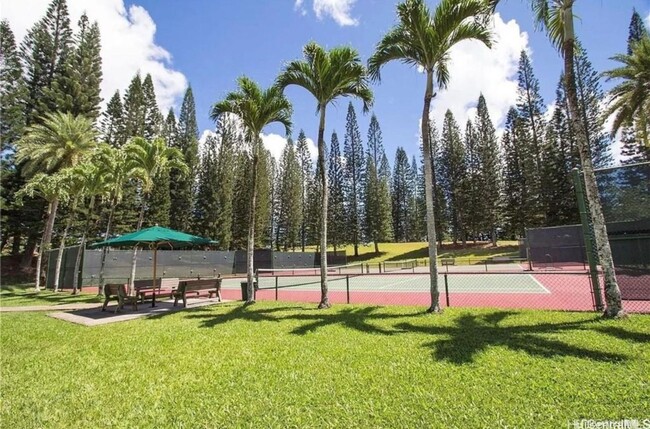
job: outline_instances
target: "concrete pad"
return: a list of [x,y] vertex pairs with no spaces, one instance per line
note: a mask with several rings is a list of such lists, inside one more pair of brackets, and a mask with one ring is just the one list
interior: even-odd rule
[[[181,302],[174,308],[173,300],[163,301],[158,301],[153,309],[150,303],[146,302],[139,305],[137,311],[132,310],[130,305],[125,305],[117,314],[115,311],[117,304],[108,306],[105,311],[101,311],[101,307],[64,312],[57,312],[48,314],[48,316],[62,320],[87,326],[95,326],[127,321],[149,316],[158,315],[190,309],[204,307],[221,303],[215,298],[195,298],[187,300],[187,307],[183,308]],[[229,302],[227,299],[220,302]]]

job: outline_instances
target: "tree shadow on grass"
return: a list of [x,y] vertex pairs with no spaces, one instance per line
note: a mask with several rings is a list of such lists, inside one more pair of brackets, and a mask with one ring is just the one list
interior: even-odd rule
[[[237,320],[244,320],[254,322],[262,322],[267,321],[276,322],[280,322],[281,318],[274,315],[275,313],[298,310],[301,308],[293,307],[257,308],[253,305],[244,305],[240,303],[225,303],[220,305],[219,308],[225,308],[229,310],[224,313],[215,313],[213,309],[203,308],[192,309],[186,316],[187,319],[197,319],[201,322],[200,326],[206,328],[210,328]],[[164,317],[164,315],[160,315],[159,317]]]
[[570,331],[593,329],[588,326],[599,319],[564,323],[543,323],[530,325],[503,326],[499,324],[508,317],[518,313],[505,311],[501,311],[485,315],[464,314],[455,321],[455,326],[416,326],[412,324],[402,323],[395,326],[405,333],[420,333],[442,338],[427,342],[424,346],[432,349],[433,359],[447,361],[458,365],[472,363],[479,354],[492,347],[504,347],[514,351],[524,352],[529,355],[546,358],[571,357],[609,362],[626,360],[628,356],[618,353],[595,350],[580,346],[570,344],[548,336]]
[[[379,326],[372,321],[396,319],[402,319],[410,316],[419,317],[420,313],[404,314],[384,313],[380,311],[383,307],[356,307],[338,308],[334,311],[320,310],[313,307],[292,307],[258,308],[237,304],[222,304],[230,310],[225,313],[217,314],[210,310],[196,309],[192,314],[188,314],[186,318],[195,319],[203,319],[200,326],[210,328],[234,320],[245,320],[254,322],[269,321],[278,322],[291,320],[305,322],[289,332],[295,335],[304,335],[328,326],[340,325],[359,332],[387,335],[399,334],[398,330]],[[285,312],[290,312],[290,314],[279,314]]]
[[453,325],[420,326],[402,321],[407,318],[416,318],[420,320],[429,320],[419,312],[405,313],[384,312],[385,307],[340,307],[333,311],[316,309],[311,307],[294,307],[258,308],[233,303],[224,305],[229,311],[217,315],[211,310],[197,309],[185,317],[200,320],[202,327],[211,328],[236,320],[246,320],[254,322],[272,322],[293,321],[304,322],[290,330],[289,334],[302,336],[330,326],[341,326],[361,333],[391,336],[415,334],[424,335],[427,340],[422,346],[431,349],[433,359],[461,365],[473,363],[480,354],[493,347],[500,347],[534,356],[546,358],[571,357],[606,362],[627,360],[628,356],[620,353],[603,351],[569,343],[560,339],[561,334],[576,331],[587,331],[598,332],[625,340],[643,343],[650,341],[650,335],[627,331],[618,327],[594,326],[601,320],[597,315],[592,319],[573,322],[508,325],[502,324],[506,319],[519,314],[515,311],[497,311],[485,314],[463,314],[453,319]]
[[360,332],[373,334],[394,335],[400,332],[391,328],[385,328],[372,323],[374,321],[380,321],[408,317],[403,314],[396,314],[380,313],[381,307],[373,306],[374,307],[348,308],[344,308],[333,313],[325,312],[321,310],[315,310],[310,313],[305,313],[295,314],[283,317],[284,320],[293,320],[304,321],[305,323],[293,329],[291,333],[297,335],[304,335],[327,326],[338,325]]
[[379,253],[372,252],[366,253],[361,254],[357,256],[348,256],[347,258],[347,262],[350,263],[358,263],[368,261],[368,260],[384,256],[388,252],[380,251],[379,252]]

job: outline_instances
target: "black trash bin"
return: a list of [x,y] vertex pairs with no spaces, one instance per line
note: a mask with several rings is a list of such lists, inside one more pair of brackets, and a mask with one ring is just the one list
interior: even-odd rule
[[[242,281],[241,284],[242,301],[247,301],[248,297],[247,288],[248,281]],[[259,290],[258,289],[258,285],[256,281],[255,280],[253,285],[254,287],[253,296],[253,300],[255,296],[255,291]]]

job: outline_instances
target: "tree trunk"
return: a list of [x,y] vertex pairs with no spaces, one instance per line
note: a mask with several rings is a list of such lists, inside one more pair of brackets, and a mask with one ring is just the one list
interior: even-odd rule
[[322,190],[321,200],[322,202],[321,212],[320,261],[321,283],[321,300],[318,306],[319,309],[328,308],[332,307],[328,297],[327,268],[327,223],[328,201],[328,196],[327,177],[325,165],[325,148],[324,137],[325,121],[326,105],[320,104],[320,117],[318,139],[318,161],[320,169],[320,175]]
[[374,240],[375,254],[379,254],[379,250],[378,243],[377,239]]
[[247,246],[247,297],[246,304],[252,304],[255,302],[254,297],[254,248],[256,204],[257,194],[257,171],[259,158],[258,151],[258,142],[254,141],[252,150],[253,154],[251,178],[252,176],[252,189],[249,213],[249,224]]
[[[134,283],[135,279],[137,258],[137,251],[138,249],[136,245],[134,248],[132,259],[131,274],[129,280],[129,295],[133,296],[135,292],[134,287]],[[146,195],[143,195],[143,200],[140,213],[139,218],[137,225],[136,231],[140,230],[143,222],[144,216],[145,207]]]
[[45,230],[44,230],[37,258],[36,268],[35,291],[40,291],[42,261],[44,253],[49,250],[58,204],[58,199],[54,199],[48,206]]
[[88,211],[88,215],[84,229],[82,235],[81,241],[79,246],[79,250],[76,256],[74,268],[73,289],[72,294],[75,295],[78,293],[79,285],[79,274],[81,262],[82,255],[85,250],[86,239],[92,218],[92,213],[94,209],[95,199],[94,194],[91,198]]
[[[98,296],[103,296],[104,292],[104,273],[107,253],[107,249],[105,246],[102,250],[99,278],[98,291]],[[106,231],[104,238],[106,240],[108,240],[111,229],[115,208],[117,204],[116,200],[114,197],[113,199],[107,222]]]
[[610,317],[626,317],[622,304],[620,290],[617,283],[613,260],[609,243],[606,225],[603,214],[588,140],[580,121],[577,92],[575,84],[574,65],[574,40],[572,7],[570,5],[563,10],[565,30],[563,45],[565,83],[567,92],[567,102],[569,109],[571,125],[576,137],[585,181],[585,192],[589,207],[595,238],[596,245],[600,263],[604,272],[606,309],[603,316]]
[[65,248],[65,241],[70,228],[73,221],[77,203],[77,199],[75,198],[71,207],[71,212],[68,217],[64,231],[60,242],[60,246],[58,251],[55,271],[54,286],[54,292],[58,292],[59,288],[59,283],[64,250]]
[[[437,257],[435,219],[434,210],[434,199],[432,182],[433,178],[433,174],[432,167],[430,162],[424,162],[426,211],[427,217],[427,230],[429,254],[430,280],[431,304],[427,312],[431,313],[434,312],[438,313],[442,311],[439,300],[440,296],[438,285],[438,280]],[[421,132],[423,140],[423,155],[425,160],[431,159],[429,123],[429,118],[430,106],[433,95],[433,81],[432,70],[427,70],[427,75],[425,95],[421,123]]]
[[27,272],[31,271],[32,264],[33,260],[33,255],[37,245],[38,241],[38,234],[34,234],[31,230],[27,238],[24,251],[23,257],[21,260],[21,270]]
[[12,256],[16,256],[19,255],[20,251],[20,247],[22,236],[20,232],[16,232],[13,237],[12,247],[11,254]]

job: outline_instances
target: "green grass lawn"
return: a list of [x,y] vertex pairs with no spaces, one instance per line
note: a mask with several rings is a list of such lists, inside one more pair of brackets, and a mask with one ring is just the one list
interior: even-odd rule
[[592,313],[451,309],[440,315],[424,315],[421,308],[351,306],[339,305],[329,310],[314,310],[314,305],[260,302],[247,308],[236,302],[184,311],[154,318],[88,328],[32,313],[2,314],[0,336],[2,351],[0,402],[2,427],[19,428],[118,427],[124,428],[283,427],[389,427],[526,427],[549,428],[566,427],[568,420],[583,418],[598,419],[647,418],[650,407],[650,317],[636,316],[624,321],[604,321]]
[[[374,244],[359,245],[359,256],[354,257],[354,247],[350,244],[343,249],[336,249],[342,253],[344,249],[350,263],[359,262],[375,262],[392,261],[413,259],[428,260],[428,244],[424,242],[410,242],[406,243],[379,243],[380,254],[375,254]],[[471,264],[482,263],[487,257],[502,256],[518,256],[518,241],[499,241],[497,247],[490,246],[492,244],[480,243],[474,244],[470,241],[464,248],[460,243],[456,244],[444,242],[442,248],[438,247],[438,257],[443,258],[457,258],[457,264]],[[315,251],[315,246],[311,246],[306,251]],[[330,246],[329,251],[334,251]]]
[[73,296],[69,290],[62,291],[55,293],[51,290],[41,290],[39,293],[34,290],[34,283],[26,283],[15,285],[3,285],[0,289],[0,307],[21,306],[48,305],[53,305],[79,303],[88,303],[101,302],[104,301],[95,294],[83,293]]

